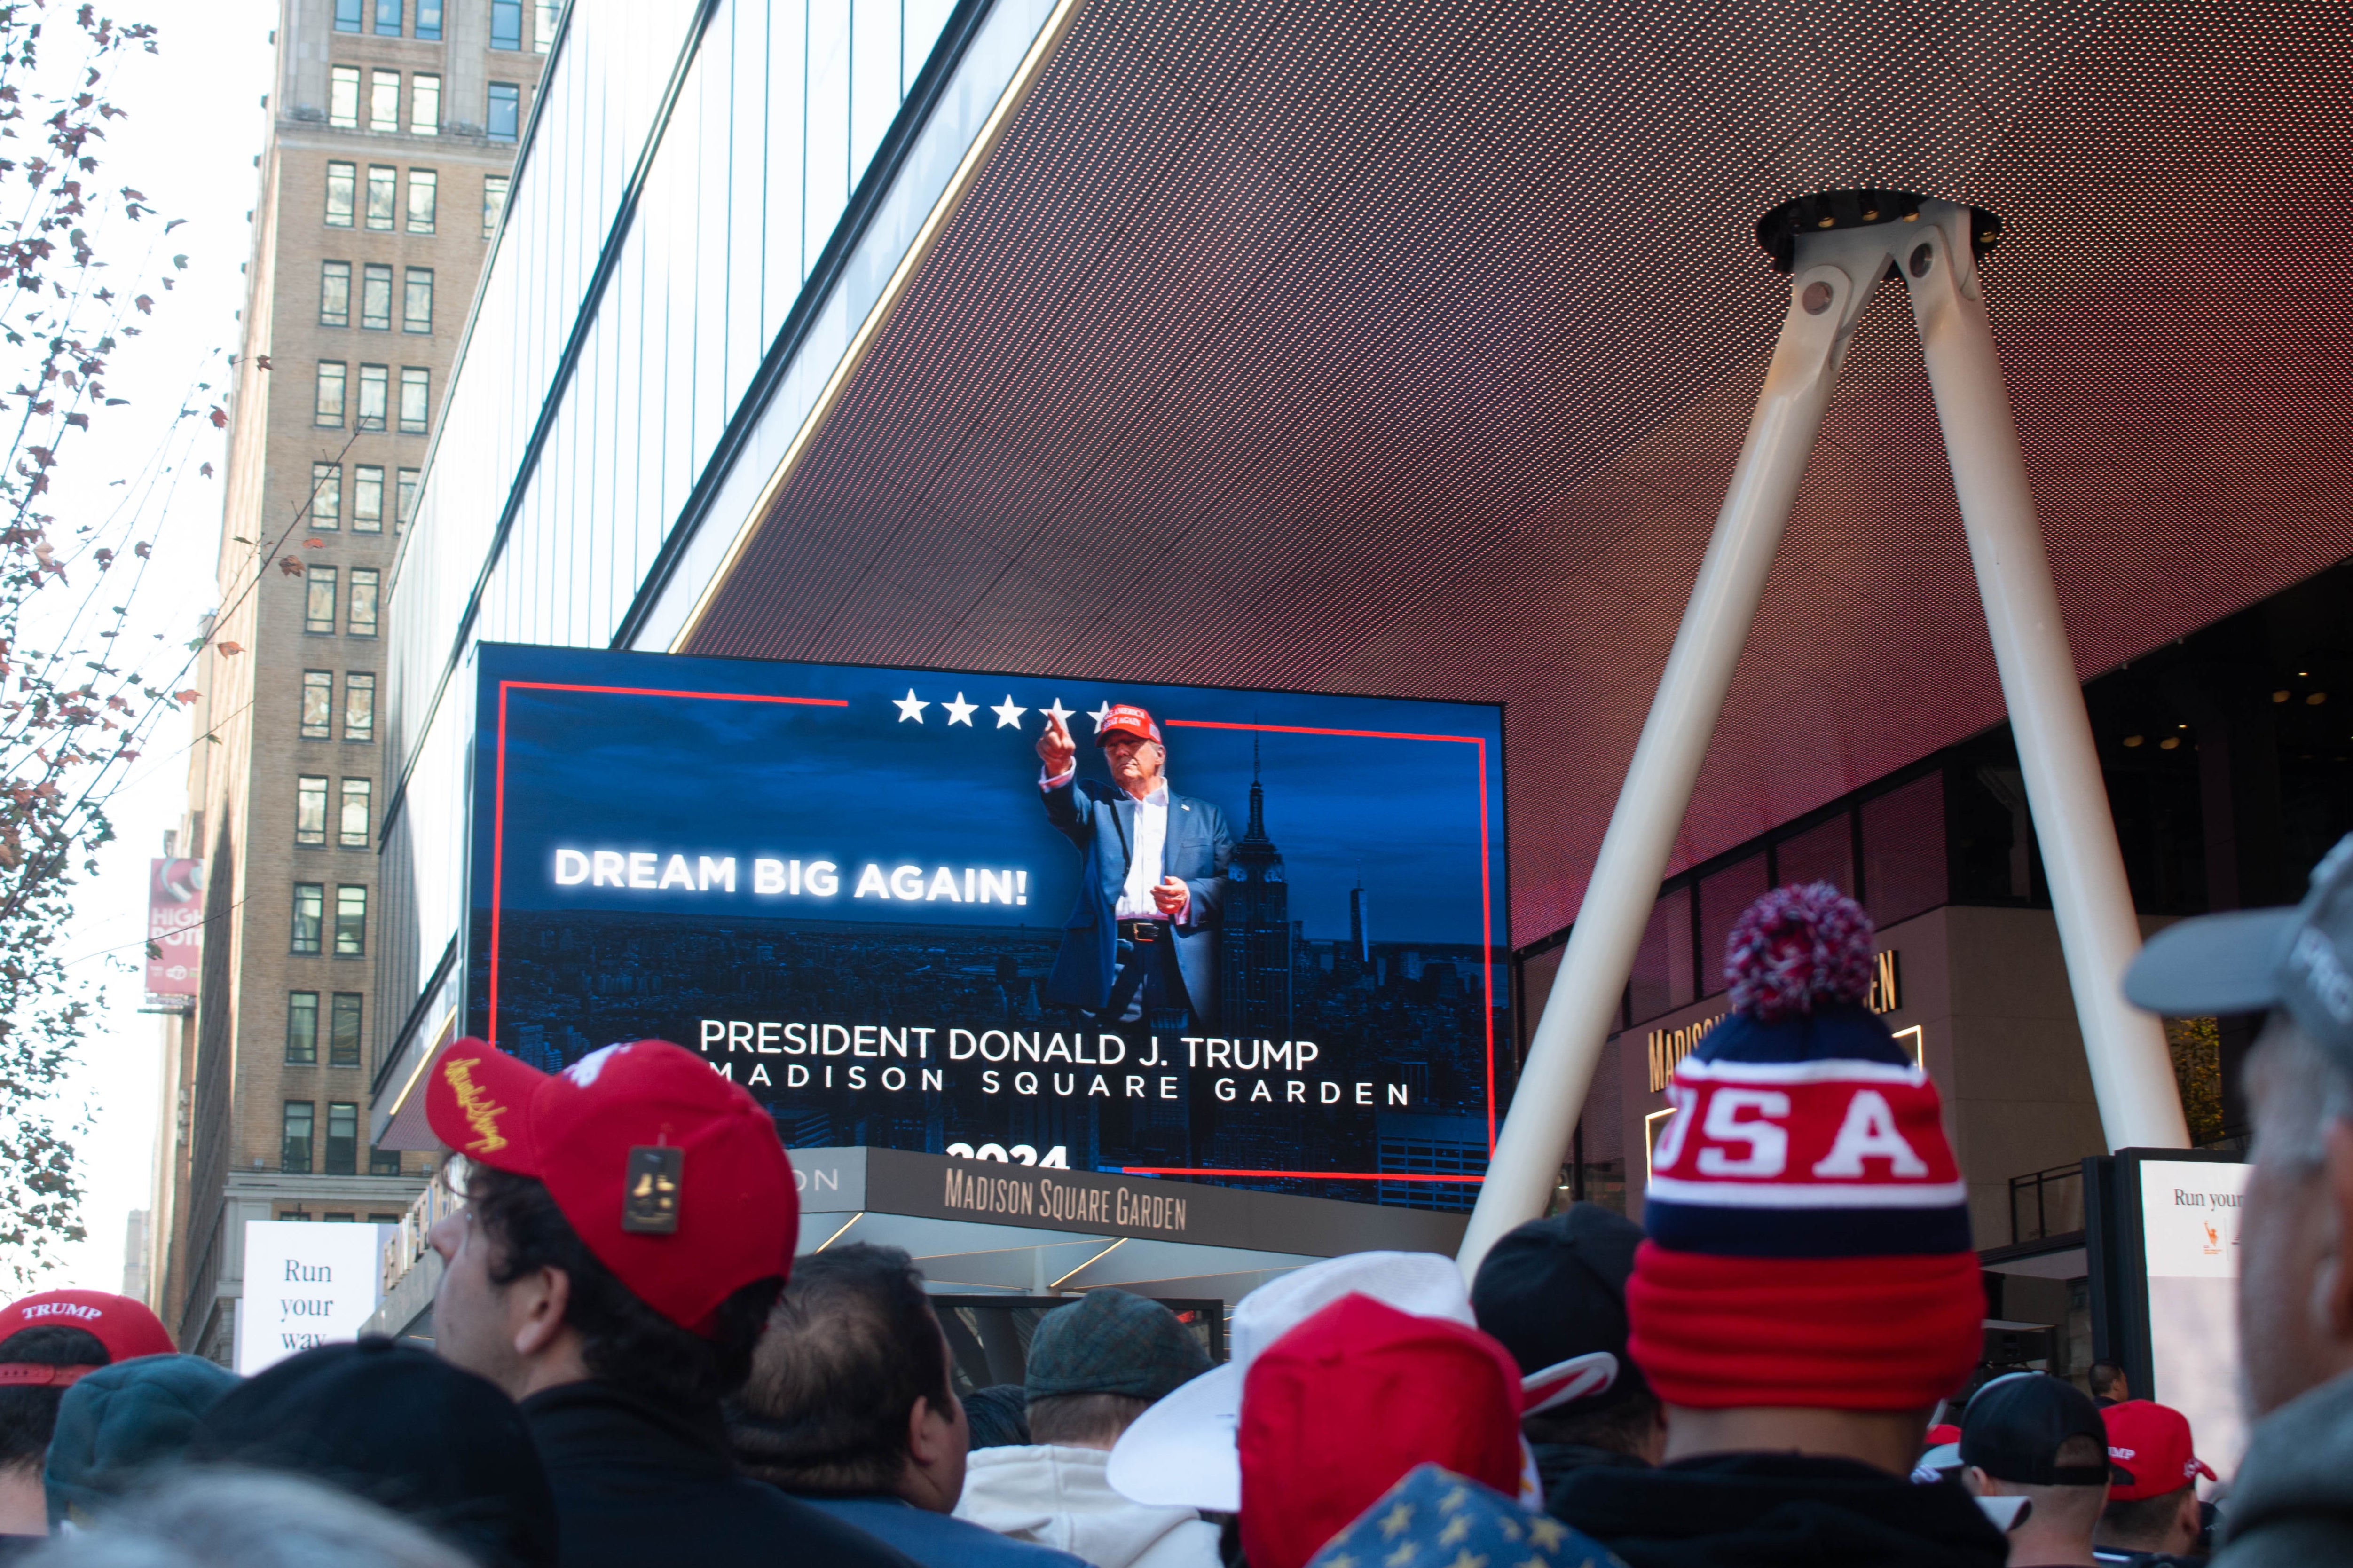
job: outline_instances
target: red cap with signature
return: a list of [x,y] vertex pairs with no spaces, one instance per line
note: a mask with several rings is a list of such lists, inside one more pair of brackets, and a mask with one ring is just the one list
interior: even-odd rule
[[1111,706],[1097,726],[1095,739],[1098,747],[1106,745],[1115,733],[1158,743],[1162,741],[1161,730],[1145,709],[1132,705],[1115,705]]
[[606,1047],[551,1075],[478,1040],[463,1039],[447,1047],[427,1078],[426,1114],[436,1135],[470,1160],[541,1181],[588,1249],[636,1295],[670,1321],[702,1334],[725,1298],[754,1281],[787,1276],[799,1226],[795,1177],[771,1118],[750,1095],[696,1055],[668,1042],[644,1041]]

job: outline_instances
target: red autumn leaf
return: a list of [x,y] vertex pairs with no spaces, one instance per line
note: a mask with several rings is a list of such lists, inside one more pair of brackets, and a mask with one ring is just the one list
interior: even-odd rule
[[152,314],[153,307],[152,296],[141,293],[133,302],[134,305],[142,313]]
[[321,549],[326,547],[326,541],[311,537],[304,542],[306,548]]
[[228,418],[224,409],[216,406],[209,410],[208,417],[212,424],[216,428],[225,428],[228,422]]
[[305,569],[299,557],[290,553],[278,563],[282,572],[290,577],[302,577]]
[[240,644],[232,641],[224,641],[215,644],[221,654],[233,656],[241,653],[243,650]]
[[214,467],[210,462],[206,461],[200,465],[200,472],[203,477],[208,478],[213,476],[215,471]]
[[188,688],[173,694],[174,700],[185,705],[192,705],[201,694],[200,690],[194,688]]

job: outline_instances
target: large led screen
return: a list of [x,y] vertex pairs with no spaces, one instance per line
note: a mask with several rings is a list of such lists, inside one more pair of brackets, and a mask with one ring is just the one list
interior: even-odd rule
[[1493,1139],[1499,1043],[1509,1040],[1500,710],[1493,705],[486,645],[479,652],[468,1001],[470,1031],[548,1070],[617,1041],[656,1036],[685,1044],[769,1106],[790,1146],[873,1145],[1060,1167],[1212,1180],[1371,1201],[1467,1208]]

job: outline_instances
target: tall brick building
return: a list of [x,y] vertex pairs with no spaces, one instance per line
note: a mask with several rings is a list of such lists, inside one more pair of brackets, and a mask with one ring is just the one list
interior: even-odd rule
[[207,918],[198,1008],[170,1046],[149,1275],[153,1302],[185,1350],[227,1361],[241,1285],[242,1222],[254,1218],[365,1223],[397,1218],[425,1180],[420,1160],[367,1147],[379,809],[387,789],[377,736],[386,586],[478,279],[498,229],[517,146],[562,7],[541,0],[287,0],[270,40],[278,61],[259,169],[219,554],[216,636],[203,662],[181,842],[207,862]]

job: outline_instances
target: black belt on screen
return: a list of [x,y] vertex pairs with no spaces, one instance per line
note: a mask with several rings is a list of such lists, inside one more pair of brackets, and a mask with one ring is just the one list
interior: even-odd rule
[[1117,923],[1117,933],[1120,938],[1134,942],[1154,942],[1161,939],[1167,927],[1167,922],[1149,919],[1119,919]]

